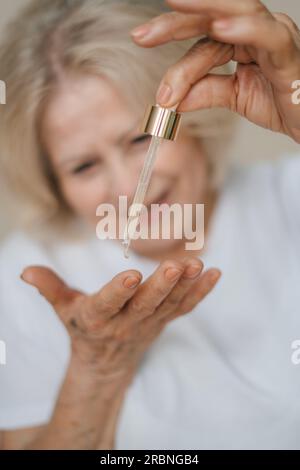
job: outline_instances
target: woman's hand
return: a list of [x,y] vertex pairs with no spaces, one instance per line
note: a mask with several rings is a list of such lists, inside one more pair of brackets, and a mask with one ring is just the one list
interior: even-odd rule
[[[178,111],[187,111],[215,107],[224,107],[238,113],[254,123],[274,131],[286,134],[300,144],[300,105],[292,103],[293,83],[300,78],[300,31],[291,18],[282,13],[271,13],[259,0],[167,0],[168,4],[176,11],[164,14],[157,17],[132,31],[132,36],[137,44],[143,47],[152,47],[176,40],[181,40],[205,35],[175,64],[169,68],[163,78],[157,96],[157,103],[168,108],[179,102]],[[238,62],[235,73],[231,75],[220,75],[209,73],[214,67],[223,65],[231,60]]]
[[87,295],[66,285],[54,272],[45,267],[33,266],[26,268],[21,277],[24,281],[35,286],[53,307],[70,334],[72,346],[72,357],[87,369],[92,370],[99,380],[109,381],[124,375],[130,377],[134,372],[145,351],[168,322],[192,310],[212,289],[220,276],[220,271],[212,268],[203,273],[203,264],[199,259],[191,257],[180,261],[164,261],[148,279],[141,284],[141,275],[138,271],[130,270],[118,274],[98,292],[92,295]]

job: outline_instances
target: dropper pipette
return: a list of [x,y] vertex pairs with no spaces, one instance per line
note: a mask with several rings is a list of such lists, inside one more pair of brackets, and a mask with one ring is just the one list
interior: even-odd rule
[[143,206],[143,202],[148,188],[154,164],[155,162],[161,139],[162,137],[152,136],[149,148],[146,155],[143,168],[139,179],[135,195],[132,203],[130,207],[129,212],[128,218],[124,233],[124,237],[123,241],[124,247],[124,256],[128,259],[128,253],[131,240],[135,234]]
[[147,109],[143,124],[143,132],[153,135],[144,162],[133,201],[130,207],[126,226],[124,232],[123,239],[124,251],[124,255],[127,259],[131,241],[135,234],[143,207],[143,204],[150,180],[157,154],[161,143],[163,139],[175,140],[179,129],[181,115],[176,112],[177,105],[172,108],[162,108],[158,104]]

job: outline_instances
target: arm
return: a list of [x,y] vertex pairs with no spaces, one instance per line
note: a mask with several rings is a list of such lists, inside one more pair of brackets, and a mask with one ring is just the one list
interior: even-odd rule
[[127,387],[131,380],[131,375],[102,383],[98,381],[93,371],[84,366],[74,357],[70,362],[66,376],[60,391],[52,417],[48,425],[10,431],[0,432],[0,450],[9,450],[76,449],[114,449],[114,439],[118,417]]
[[48,425],[30,442],[24,447],[27,449],[113,449],[116,426],[119,413],[127,387],[131,379],[131,375],[103,382],[92,371],[88,369],[76,359],[72,358],[51,419]]

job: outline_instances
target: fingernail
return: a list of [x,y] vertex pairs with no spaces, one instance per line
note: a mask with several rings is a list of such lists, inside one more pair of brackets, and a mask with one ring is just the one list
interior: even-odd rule
[[169,101],[171,97],[172,93],[172,90],[170,86],[166,84],[162,84],[159,88],[156,97],[157,101],[161,104],[166,105]]
[[146,24],[147,25],[142,25],[132,30],[130,33],[134,38],[139,39],[140,39],[146,36],[151,30],[151,29],[150,25]]
[[231,26],[232,28],[232,21],[227,19],[223,19],[221,20],[217,20],[212,23],[213,29],[220,30],[228,30]]
[[134,276],[130,276],[126,278],[123,283],[124,287],[129,288],[133,288],[137,286],[141,280]]
[[184,277],[186,277],[191,278],[191,279],[196,277],[201,271],[202,270],[202,266],[196,265],[191,265],[186,268],[184,272]]
[[25,270],[21,273],[20,277],[24,282],[29,283],[32,281],[31,275],[30,272],[26,274],[25,273],[26,270]]
[[181,273],[181,271],[175,268],[169,268],[165,271],[165,275],[166,279],[171,280],[171,281],[175,280],[180,277]]

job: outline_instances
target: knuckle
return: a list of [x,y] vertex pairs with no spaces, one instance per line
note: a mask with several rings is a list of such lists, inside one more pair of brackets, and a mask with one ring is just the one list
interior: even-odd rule
[[131,309],[138,314],[145,313],[147,314],[152,312],[152,308],[150,308],[149,304],[146,299],[143,298],[138,296],[136,296],[132,299],[131,304]]
[[170,38],[173,39],[174,39],[174,32],[176,28],[177,24],[177,16],[178,16],[176,12],[168,12],[163,15],[163,17],[165,24],[166,28],[168,28],[170,32]]
[[167,73],[166,80],[168,82],[174,82],[182,84],[183,83],[189,83],[189,81],[190,75],[186,57],[182,59],[177,63],[171,65]]
[[[90,332],[94,332],[100,329],[105,325],[107,316],[102,315],[99,311],[99,308],[96,308],[92,299],[90,299],[86,306],[82,316],[83,316],[83,320],[85,327],[86,330]],[[107,310],[103,310],[103,312],[107,313]]]
[[278,21],[280,21],[290,28],[293,31],[299,32],[299,30],[298,26],[293,20],[290,16],[285,13],[281,12],[275,12],[277,13],[273,13],[273,14]]
[[106,299],[104,295],[101,295],[99,303],[100,307],[101,305],[101,309],[106,315],[110,316],[113,315],[116,311],[116,309],[112,302],[107,299]]
[[165,296],[167,292],[166,291],[162,284],[158,283],[156,283],[153,287],[153,297],[156,298],[160,298]]
[[164,20],[164,18],[165,14],[162,14],[155,16],[148,21],[147,24],[149,24],[149,25],[154,27],[158,24],[161,24]]
[[282,47],[286,49],[290,49],[294,47],[295,43],[292,35],[290,30],[289,29],[286,25],[282,24],[283,27],[282,27],[280,35],[280,41],[282,45]]
[[177,78],[180,82],[180,83],[184,83],[185,85],[189,85],[192,83],[191,70],[191,61],[193,61],[195,57],[198,53],[198,51],[195,47],[194,49],[189,51],[188,55],[185,56],[182,61],[179,68]]
[[158,320],[162,320],[170,317],[170,315],[174,313],[175,310],[178,306],[178,302],[174,300],[169,300],[162,306],[161,306],[157,312],[157,315],[155,314]]
[[180,298],[180,296],[176,295],[171,295],[173,296],[169,296],[168,301],[167,299],[166,304],[164,310],[167,311],[172,311],[178,305]]

